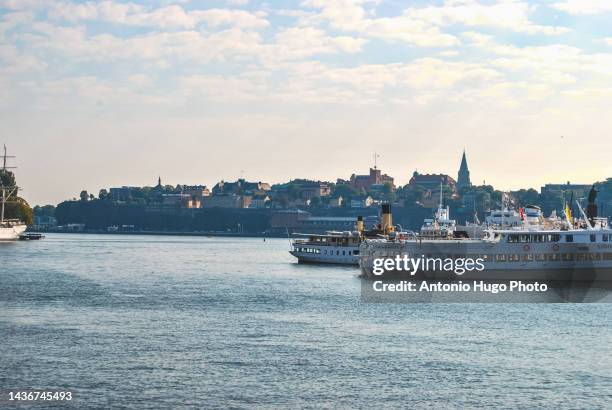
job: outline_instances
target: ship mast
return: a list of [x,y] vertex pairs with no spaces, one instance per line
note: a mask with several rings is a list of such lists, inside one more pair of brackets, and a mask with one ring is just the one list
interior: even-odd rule
[[[0,181],[1,196],[0,203],[1,201],[0,218],[0,225],[4,223],[5,207],[8,197],[19,188],[15,187],[5,187],[1,180]],[[2,170],[2,174],[6,174],[7,169],[11,169],[16,167],[7,167],[7,158],[14,158],[14,156],[7,156],[7,151],[6,146],[4,143],[3,163]]]

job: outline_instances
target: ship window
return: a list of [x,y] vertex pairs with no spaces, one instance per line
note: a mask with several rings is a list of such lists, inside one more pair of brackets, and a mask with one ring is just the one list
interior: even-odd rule
[[573,253],[564,253],[562,259],[565,261],[573,261],[575,256]]
[[506,255],[504,254],[497,254],[495,259],[496,259],[497,262],[505,262],[506,260]]
[[556,253],[553,253],[548,255],[548,260],[551,261],[559,261],[560,259],[560,255]]
[[349,250],[348,253],[349,257],[351,254],[351,250]]
[[528,261],[530,262],[534,260],[533,255],[534,254],[525,254],[523,255],[523,259],[524,261]]
[[512,262],[519,261],[520,259],[520,255],[518,254],[512,254],[508,255],[508,261]]
[[590,234],[590,241],[592,242],[596,242],[596,235],[594,234]]
[[602,241],[604,242],[608,242],[609,238],[609,235],[607,234],[603,234],[602,237]]
[[336,253],[336,255],[339,255],[339,250],[337,250]]
[[342,253],[344,257],[345,254],[345,251],[343,249]]
[[612,260],[612,253],[609,253],[607,252],[603,254],[603,259],[606,260]]
[[565,235],[566,242],[573,242],[573,235],[569,234]]
[[587,259],[587,254],[585,253],[579,253],[575,256],[577,256],[576,260],[579,261],[586,261]]
[[591,261],[599,260],[601,259],[601,255],[598,253],[589,253],[588,256]]
[[354,250],[353,253],[353,255],[359,255],[359,250]]
[[546,259],[546,254],[536,254],[535,256],[535,260],[538,261],[545,261]]

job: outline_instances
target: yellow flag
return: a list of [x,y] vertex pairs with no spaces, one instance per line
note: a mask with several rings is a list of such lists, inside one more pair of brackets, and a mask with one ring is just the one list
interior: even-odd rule
[[568,221],[572,226],[574,222],[572,214],[568,203],[566,203],[565,206],[565,214]]

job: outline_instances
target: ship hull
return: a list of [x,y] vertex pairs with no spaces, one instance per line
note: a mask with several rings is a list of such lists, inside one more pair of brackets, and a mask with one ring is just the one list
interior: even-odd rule
[[338,255],[334,254],[328,254],[306,253],[302,252],[290,251],[290,254],[297,258],[299,263],[324,264],[349,265],[355,266],[359,266],[359,257],[356,255],[346,255],[346,249],[344,247],[345,255],[342,255],[340,250]]
[[19,240],[20,236],[27,229],[26,225],[17,225],[10,227],[0,227],[0,241],[12,241]]
[[[363,276],[376,277],[384,276],[440,279],[558,281],[586,282],[601,281],[612,281],[612,244],[553,244],[547,243],[524,245],[526,244],[495,244],[482,241],[463,240],[457,241],[386,242],[364,243],[360,251],[360,265]],[[405,270],[387,269],[379,276],[374,273],[374,260],[394,258],[398,255],[413,258],[428,258],[453,259],[462,258],[481,259],[484,269],[467,271],[459,273],[453,270],[445,271],[437,269],[419,270],[413,275]]]

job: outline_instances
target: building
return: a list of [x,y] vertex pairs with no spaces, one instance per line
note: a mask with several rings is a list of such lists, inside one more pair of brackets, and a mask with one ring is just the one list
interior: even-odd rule
[[274,212],[271,218],[271,228],[278,231],[293,230],[297,228],[300,221],[304,220],[310,217],[310,213],[299,209],[295,209],[293,210],[282,210]]
[[419,188],[426,191],[435,191],[439,192],[441,185],[443,189],[449,190],[454,193],[457,191],[456,181],[450,176],[443,174],[419,174],[418,171],[415,171],[407,187],[412,189]]
[[202,198],[201,207],[204,208],[247,208],[251,205],[252,201],[252,196],[248,195],[224,194],[218,194],[216,195],[207,196]]
[[364,198],[356,199],[352,199],[350,203],[350,207],[353,208],[367,208],[373,205],[374,201],[372,197],[368,196]]
[[189,194],[179,193],[169,193],[167,194],[162,194],[161,198],[162,198],[161,202],[162,206],[166,207],[189,208],[201,208],[201,197],[194,196]]
[[338,179],[337,183],[349,185],[358,190],[364,189],[365,190],[369,190],[372,185],[378,185],[391,184],[392,190],[395,190],[394,179],[386,174],[382,174],[381,170],[376,167],[370,169],[368,175],[360,175],[352,174],[349,181]]
[[137,193],[142,192],[142,187],[121,186],[123,187],[118,187],[110,188],[110,195],[112,200],[120,202],[127,202],[134,198],[134,197],[138,195]]
[[560,211],[563,210],[565,202],[571,201],[572,196],[576,200],[580,198],[586,198],[592,186],[591,184],[573,184],[568,181],[566,184],[546,184],[540,191],[541,205],[544,212],[548,214],[554,210]]
[[336,197],[330,198],[328,204],[330,208],[338,208],[343,206],[344,201],[342,196],[338,196]]
[[34,218],[34,229],[39,230],[47,230],[53,228],[57,226],[57,220],[55,217],[44,215],[39,216],[35,215]]
[[196,185],[192,186],[186,185],[177,185],[176,190],[180,193],[189,195],[193,197],[200,198],[211,195],[209,189],[204,185]]
[[273,199],[277,204],[283,204],[283,206],[307,206],[312,198],[328,197],[331,193],[331,187],[329,183],[322,181],[318,181],[303,179],[295,179],[287,183],[275,185],[274,186],[272,191]]
[[426,208],[437,208],[439,203],[440,193],[441,188],[445,199],[453,198],[457,198],[457,189],[455,180],[450,176],[443,174],[419,174],[416,170],[405,189],[418,194],[418,196],[414,199]]
[[[315,216],[309,216],[306,218],[298,220],[297,231],[301,233],[324,233],[328,231],[354,231],[356,228],[356,217]],[[368,216],[364,218],[364,225],[368,230],[373,228],[379,223],[379,218],[375,216]]]
[[233,194],[238,195],[248,195],[263,194],[271,190],[270,184],[261,182],[249,182],[242,178],[234,182],[229,182],[221,181],[214,186],[212,190],[213,195]]
[[252,201],[250,205],[248,206],[251,208],[259,209],[263,209],[269,207],[271,199],[270,198],[267,194],[258,194],[252,196]]
[[297,179],[289,182],[298,186],[299,197],[305,200],[309,200],[315,197],[325,197],[331,195],[331,188],[329,183],[322,181],[318,181],[303,179]]
[[464,150],[461,162],[459,172],[458,170],[457,189],[460,191],[471,186],[470,174],[467,163],[465,150]]

